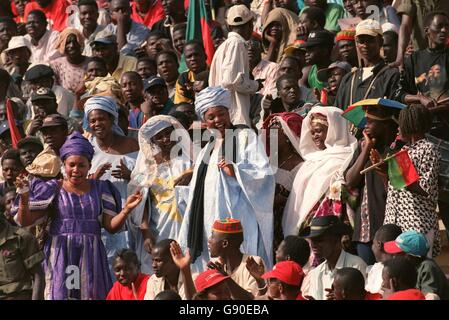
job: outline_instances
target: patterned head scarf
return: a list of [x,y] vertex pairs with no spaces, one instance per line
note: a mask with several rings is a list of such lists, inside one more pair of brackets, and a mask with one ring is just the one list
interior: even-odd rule
[[195,99],[195,108],[196,112],[201,119],[204,120],[204,115],[209,108],[220,106],[227,107],[225,108],[230,109],[231,105],[231,95],[228,90],[221,87],[208,87],[198,93]]
[[88,123],[88,118],[90,113],[94,110],[101,110],[110,114],[114,117],[112,129],[115,134],[119,135],[124,136],[122,129],[118,126],[118,107],[114,99],[114,98],[106,96],[96,96],[89,98],[86,102],[84,106],[84,121],[83,126],[85,130],[89,130]]

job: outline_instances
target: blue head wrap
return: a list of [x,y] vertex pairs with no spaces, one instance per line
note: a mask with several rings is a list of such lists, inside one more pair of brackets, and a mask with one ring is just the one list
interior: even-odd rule
[[60,157],[62,161],[65,161],[68,157],[73,155],[78,156],[83,156],[89,160],[89,162],[92,160],[94,153],[93,147],[90,142],[79,133],[76,131],[69,136],[68,136],[65,142],[60,150]]
[[221,106],[230,109],[231,105],[231,96],[230,91],[221,87],[207,87],[198,93],[195,98],[195,108],[196,112],[201,119],[204,120],[204,115],[209,108]]
[[142,133],[141,133],[144,138],[148,141],[157,134],[163,130],[169,127],[173,127],[173,124],[168,121],[163,120],[151,121],[152,118],[150,118],[147,125],[141,128]]
[[89,131],[88,121],[89,113],[94,110],[101,110],[108,113],[112,115],[114,119],[113,121],[113,125],[112,129],[115,134],[119,135],[124,136],[122,129],[118,125],[118,107],[115,101],[112,97],[102,96],[93,96],[86,101],[84,108],[84,115],[83,128]]

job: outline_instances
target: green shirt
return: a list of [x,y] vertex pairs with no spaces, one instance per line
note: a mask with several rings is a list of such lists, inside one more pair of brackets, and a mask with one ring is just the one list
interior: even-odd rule
[[[328,3],[325,12],[326,21],[325,24],[325,29],[332,32],[339,32],[340,28],[338,24],[338,20],[343,18],[345,13],[345,12],[344,8],[340,5],[335,3]],[[299,15],[301,15],[306,8],[309,6],[305,6],[301,11]]]
[[5,299],[24,292],[32,290],[32,275],[30,271],[44,260],[44,253],[39,249],[37,241],[33,235],[25,229],[12,226],[0,217],[0,300]]

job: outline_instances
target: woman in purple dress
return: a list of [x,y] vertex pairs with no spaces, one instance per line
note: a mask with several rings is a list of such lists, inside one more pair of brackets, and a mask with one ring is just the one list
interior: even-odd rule
[[14,209],[16,213],[15,220],[22,226],[29,226],[49,217],[49,213],[53,211],[50,224],[49,235],[44,248],[46,258],[44,265],[46,276],[46,288],[45,293],[46,299],[56,300],[69,299],[105,299],[108,292],[112,286],[112,281],[108,266],[105,249],[101,240],[101,226],[111,233],[119,231],[123,226],[128,215],[141,201],[141,196],[139,192],[129,196],[122,211],[120,196],[116,188],[108,181],[92,180],[87,177],[94,151],[90,143],[79,133],[75,131],[66,141],[60,150],[61,159],[64,163],[66,176],[63,181],[33,178],[29,184],[25,179],[19,178],[17,182],[19,196]]

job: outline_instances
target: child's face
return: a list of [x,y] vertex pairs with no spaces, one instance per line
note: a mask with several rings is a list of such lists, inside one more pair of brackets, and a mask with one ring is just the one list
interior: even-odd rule
[[319,123],[313,123],[311,126],[311,132],[312,138],[316,146],[321,150],[322,150],[326,149],[325,142],[327,135],[327,133],[328,127]]
[[10,183],[13,183],[19,175],[23,169],[23,167],[16,160],[10,159],[5,159],[7,160],[3,161],[2,168],[3,177]]
[[136,281],[139,271],[139,270],[138,266],[131,262],[127,262],[121,259],[122,258],[117,258],[114,262],[113,270],[116,278],[119,283],[125,286],[131,286],[132,283]]
[[5,210],[8,214],[9,213],[11,212],[11,208],[14,202],[16,196],[16,192],[12,191],[5,194],[5,200],[4,198],[5,204]]

